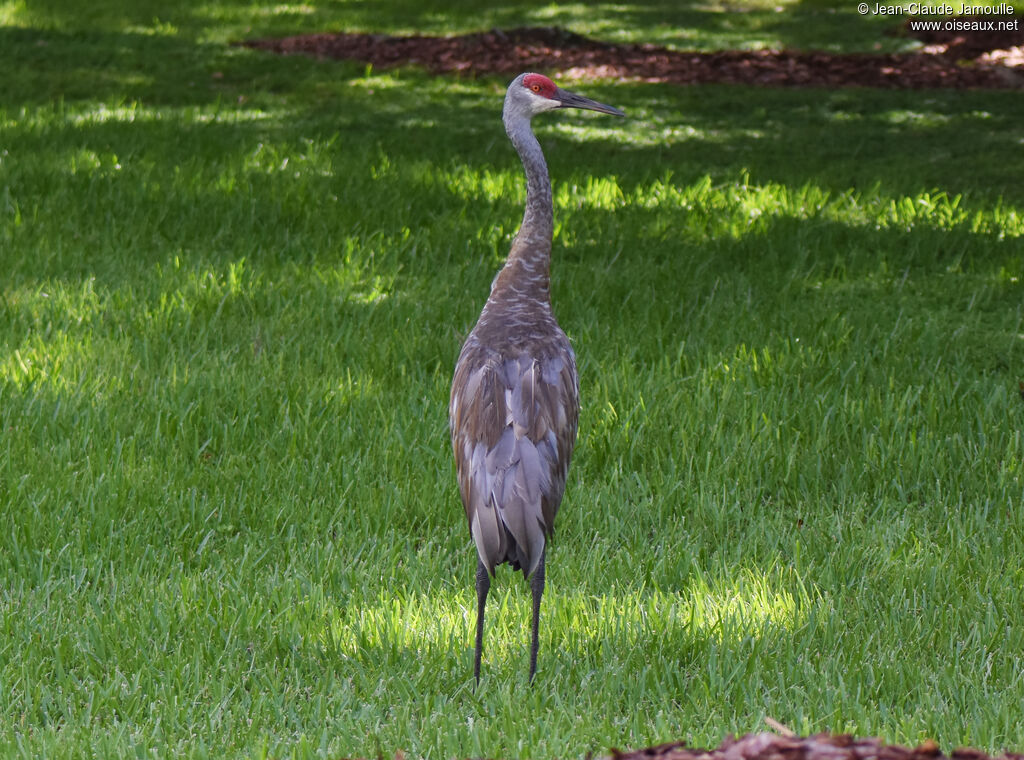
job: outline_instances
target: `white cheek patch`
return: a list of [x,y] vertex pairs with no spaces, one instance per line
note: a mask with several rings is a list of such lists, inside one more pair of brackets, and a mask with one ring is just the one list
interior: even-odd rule
[[538,94],[530,93],[531,113],[536,114],[552,110],[560,107],[560,103],[556,101]]

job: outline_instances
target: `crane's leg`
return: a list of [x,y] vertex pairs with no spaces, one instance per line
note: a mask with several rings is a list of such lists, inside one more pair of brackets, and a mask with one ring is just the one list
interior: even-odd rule
[[484,563],[478,559],[478,564],[476,576],[476,586],[478,607],[476,637],[475,642],[474,676],[477,684],[479,683],[483,641],[485,605],[490,586],[490,576]]
[[539,645],[539,620],[540,606],[545,584],[545,550],[542,554],[538,567],[531,578],[531,585],[533,606],[532,613],[532,637],[530,653],[530,673],[529,678],[532,685],[536,671],[536,667]]

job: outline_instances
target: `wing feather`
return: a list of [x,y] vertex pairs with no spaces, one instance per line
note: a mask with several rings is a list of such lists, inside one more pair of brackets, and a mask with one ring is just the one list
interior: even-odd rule
[[568,468],[576,439],[579,405],[575,358],[563,333],[558,340],[546,345],[542,351],[521,352],[513,356],[502,356],[468,339],[457,365],[450,402],[451,434],[463,504],[480,557],[490,572],[499,563],[509,561],[529,576],[538,566],[548,536],[553,533],[554,519],[563,496]]

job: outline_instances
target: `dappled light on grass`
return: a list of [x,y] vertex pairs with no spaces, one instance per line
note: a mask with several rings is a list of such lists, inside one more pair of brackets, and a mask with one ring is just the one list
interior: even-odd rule
[[881,119],[891,124],[906,125],[913,125],[919,127],[938,127],[949,123],[953,119],[952,115],[934,110],[893,109],[880,115]]
[[[667,44],[676,49],[692,49],[705,46],[700,43],[705,36],[715,39],[714,46],[729,47],[739,38],[738,28],[749,30],[770,25],[774,15],[781,13],[789,6],[794,4],[796,0],[748,0],[741,5],[716,1],[680,5],[675,8],[650,6],[646,8],[628,3],[572,3],[542,6],[532,12],[531,17],[536,23],[565,26],[594,37],[617,42],[637,42]],[[661,22],[654,33],[639,38],[634,27],[627,20],[644,13],[661,16]],[[778,39],[770,35],[756,41],[744,40],[746,46],[753,47],[780,45]],[[670,22],[664,14],[673,11],[687,17],[692,23]]]
[[92,326],[110,306],[109,299],[97,292],[95,280],[87,279],[78,288],[60,283],[12,288],[3,291],[0,313],[19,336],[20,340],[7,346],[0,356],[0,382],[30,394],[70,394],[80,399],[108,398],[123,386],[123,379],[116,374],[108,377],[96,369],[111,363],[119,365],[125,361],[128,351],[126,343],[114,336],[93,334]]
[[571,180],[560,184],[554,192],[554,201],[556,208],[570,210],[583,207],[608,211],[623,207],[626,203],[626,198],[615,177],[598,177],[588,176],[582,186],[577,184]]
[[404,85],[400,78],[395,76],[393,73],[381,72],[372,73],[367,72],[364,76],[356,77],[350,80],[349,84],[352,88],[365,90],[368,94],[375,95],[382,95],[389,90],[396,89],[401,89]]
[[621,135],[622,127],[617,124],[612,126],[601,125],[598,119],[594,119],[591,124],[588,116],[578,120],[553,122],[537,129],[539,137],[542,141],[546,133],[555,134],[579,143],[598,142],[618,143],[622,141]]
[[[468,634],[472,625],[468,608],[471,594],[455,591],[449,585],[426,593],[396,589],[382,590],[375,600],[363,600],[359,605],[333,605],[325,610],[326,615],[322,621],[323,629],[310,631],[333,651],[339,652],[343,657],[361,662],[363,666],[373,668],[376,663],[397,657],[418,658],[423,657],[454,656],[465,650]],[[504,603],[494,607],[508,613]],[[502,628],[508,632],[508,624]]]
[[756,636],[767,629],[791,633],[806,622],[809,607],[813,602],[804,586],[803,580],[791,569],[777,569],[762,572],[746,569],[737,572],[734,578],[719,578],[709,581],[706,573],[698,573],[689,593],[681,594],[676,604],[684,610],[691,608],[691,619],[699,635],[707,635],[727,644],[729,638],[738,639],[748,636]]
[[316,10],[313,6],[301,3],[274,3],[276,4],[256,5],[252,6],[249,10],[254,15],[258,17],[263,16],[306,16],[314,14]]
[[5,355],[0,363],[0,381],[33,397],[56,398],[70,397],[80,403],[93,399],[99,401],[115,396],[123,387],[123,380],[116,376],[111,377],[97,376],[96,369],[112,362],[123,363],[127,358],[128,349],[124,343],[107,339],[84,339],[66,331],[57,331],[44,341],[32,336]]
[[464,199],[513,205],[515,197],[524,198],[525,194],[524,184],[519,170],[514,171],[511,167],[507,170],[489,169],[473,169],[463,166],[444,171],[434,178],[425,170],[429,168],[425,164],[422,168],[425,179],[441,182],[449,192]]
[[662,148],[690,141],[701,142],[739,136],[756,138],[764,134],[756,130],[745,130],[739,133],[732,130],[714,130],[666,119],[659,103],[638,106],[631,110],[625,122],[615,126],[614,134],[609,134],[606,128],[600,131],[594,126],[559,123],[549,128],[554,132],[587,142],[595,142],[599,140],[613,140],[620,145],[638,148]]
[[26,4],[25,0],[6,0],[0,4],[0,25],[7,26],[14,26],[28,23],[23,20]]
[[[621,667],[620,659],[642,651],[655,658],[689,657],[690,650],[705,648],[709,641],[728,648],[747,638],[790,636],[805,623],[813,601],[794,570],[775,567],[764,573],[744,568],[731,577],[710,572],[696,572],[685,588],[677,590],[617,588],[596,595],[560,587],[562,583],[577,584],[561,571],[558,585],[551,583],[542,611],[543,660],[600,672]],[[465,655],[471,650],[475,618],[472,587],[450,583],[426,592],[393,588],[382,590],[377,598],[354,605],[340,603],[326,608],[321,630],[311,629],[310,634],[330,649],[370,670],[399,658],[410,663],[421,658],[443,658],[456,669],[453,676],[459,684],[471,675]],[[493,591],[493,608],[489,608],[484,658],[509,675],[520,670],[529,646],[529,592],[520,575],[500,570]]]
[[674,208],[687,212],[687,221],[706,219],[710,234],[748,234],[755,221],[766,223],[773,218],[802,219],[856,226],[870,223],[874,229],[894,228],[908,230],[925,228],[949,230],[958,228],[969,232],[991,232],[1000,237],[1024,237],[1024,228],[1016,208],[973,206],[961,196],[950,196],[943,192],[924,192],[915,197],[893,197],[876,188],[836,193],[810,183],[797,187],[774,183],[754,183],[747,174],[732,182],[715,183],[707,176],[688,186],[681,184],[669,174],[645,187],[639,187],[625,200],[642,207],[663,209]]
[[[996,235],[997,239],[1024,237],[1024,227],[1017,209],[999,204],[994,207],[941,192],[924,192],[914,197],[889,195],[877,187],[857,191],[835,192],[810,182],[798,188],[775,182],[754,183],[748,174],[719,183],[707,175],[685,183],[671,173],[629,187],[621,177],[568,174],[553,182],[553,196],[557,211],[556,244],[572,244],[574,232],[562,224],[575,209],[587,216],[630,208],[644,208],[653,211],[640,235],[647,237],[675,236],[699,246],[701,238],[724,239],[756,239],[770,234],[772,224],[805,222],[882,230],[955,230]],[[448,191],[469,201],[483,201],[507,210],[508,216],[515,217],[514,198],[524,195],[519,172],[459,167],[424,181],[431,183],[442,182]]]
[[554,588],[551,616],[553,631],[557,649],[589,657],[591,667],[606,667],[611,664],[596,661],[598,652],[656,649],[661,656],[684,655],[687,649],[712,641],[725,646],[733,646],[743,638],[767,635],[790,635],[806,622],[811,600],[801,579],[790,569],[771,568],[766,573],[746,568],[729,574],[697,570],[683,589],[663,589],[637,590],[625,588],[595,595],[573,594]]

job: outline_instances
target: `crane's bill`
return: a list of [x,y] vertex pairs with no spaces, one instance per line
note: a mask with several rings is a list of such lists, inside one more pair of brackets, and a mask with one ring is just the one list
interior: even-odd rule
[[624,113],[616,108],[559,88],[557,91],[554,99],[558,101],[561,107],[576,108],[590,110],[621,117],[625,117]]

